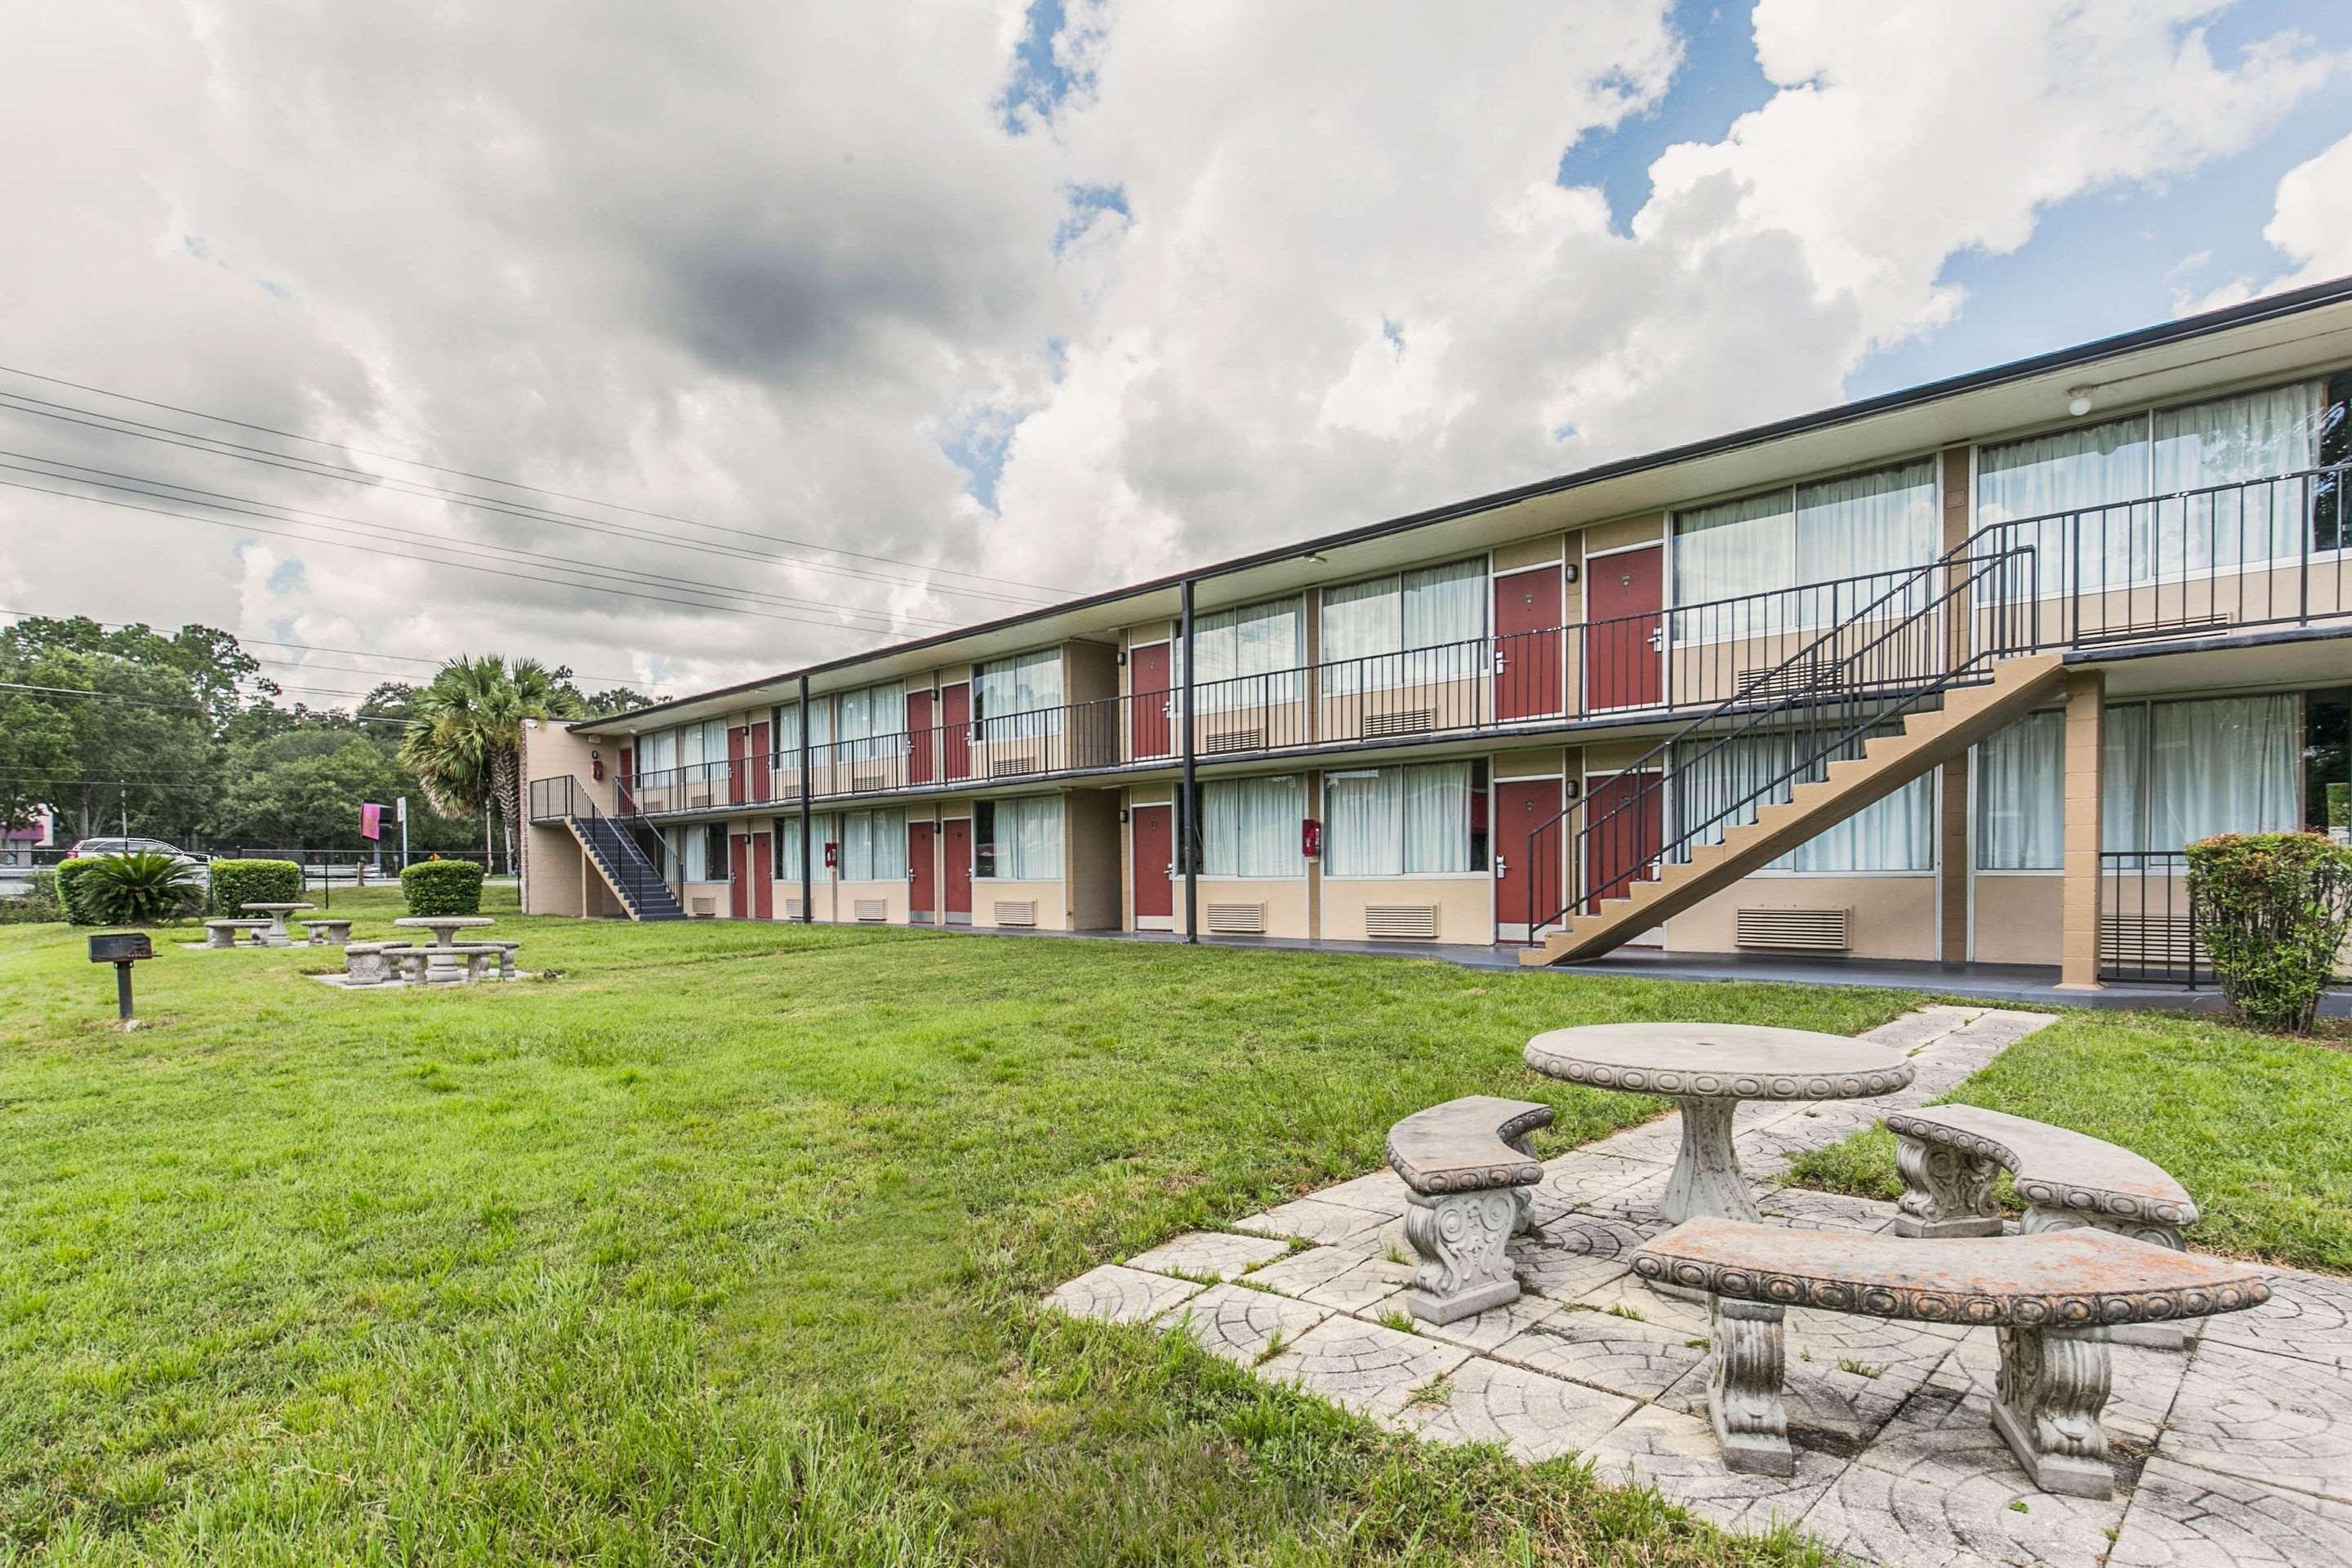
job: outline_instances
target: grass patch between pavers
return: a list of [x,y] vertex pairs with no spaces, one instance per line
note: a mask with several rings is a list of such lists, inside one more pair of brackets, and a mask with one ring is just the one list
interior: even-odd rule
[[[1410,1442],[1156,1335],[1041,1316],[1036,1298],[1087,1268],[1378,1166],[1391,1121],[1465,1092],[1541,1099],[1559,1110],[1545,1153],[1655,1113],[1657,1103],[1534,1078],[1518,1060],[1529,1035],[1566,1024],[1680,1016],[1858,1032],[1911,1006],[1905,994],[1503,973],[1355,956],[727,923],[640,926],[520,918],[492,905],[539,984],[366,995],[316,984],[332,950],[186,952],[166,938],[139,976],[141,1006],[169,1026],[127,1035],[93,1026],[111,1011],[111,982],[65,928],[0,929],[0,1556],[65,1562],[793,1563],[1730,1564],[1816,1561],[1790,1539],[1736,1540],[1576,1469]],[[337,893],[359,939],[390,936],[396,895]]]
[[[2169,1172],[2197,1200],[2202,1218],[2188,1236],[2191,1247],[2323,1270],[2352,1273],[2352,1054],[2325,1044],[2258,1034],[2209,1019],[2168,1015],[2076,1012],[2022,1039],[1945,1099],[2065,1126],[2132,1150]],[[1798,1157],[1787,1177],[1793,1184],[1879,1199],[1901,1196],[1893,1135],[1876,1127]],[[2015,1207],[2004,1176],[1998,1195]]]

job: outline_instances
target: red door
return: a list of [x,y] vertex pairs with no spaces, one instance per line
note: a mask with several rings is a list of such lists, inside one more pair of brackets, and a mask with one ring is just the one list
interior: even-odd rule
[[737,919],[749,919],[751,913],[751,891],[749,861],[751,840],[747,836],[737,835],[730,837],[730,916]]
[[635,748],[624,746],[619,751],[619,774],[616,785],[619,815],[626,816],[635,815],[634,791]]
[[1139,806],[1130,811],[1134,911],[1137,918],[1172,917],[1173,905],[1171,870],[1173,858],[1172,811],[1171,805]]
[[936,883],[933,855],[935,829],[933,823],[913,822],[908,825],[909,902],[911,920],[927,923],[936,918]]
[[1559,816],[1564,801],[1560,780],[1500,781],[1496,785],[1496,917],[1499,932],[1513,936],[1528,936],[1532,923],[1549,921],[1562,908],[1561,869],[1566,858],[1562,836],[1573,831],[1573,822],[1560,822],[1547,834],[1539,847],[1529,844],[1532,833]]
[[1559,714],[1564,709],[1565,690],[1561,623],[1563,612],[1561,573],[1556,563],[1496,577],[1495,584],[1495,713],[1499,721]]
[[1131,649],[1129,656],[1130,683],[1130,756],[1134,758],[1163,757],[1171,754],[1171,710],[1170,644],[1160,643]]
[[1655,773],[1620,773],[1590,791],[1583,820],[1591,829],[1586,839],[1587,911],[1596,910],[1601,899],[1627,897],[1633,881],[1652,879],[1656,874],[1655,858],[1660,848],[1663,794]]
[[908,733],[908,782],[910,785],[932,783],[934,776],[933,694],[928,689],[908,693],[906,724]]
[[945,779],[954,780],[971,777],[970,726],[971,722],[971,689],[968,681],[941,687],[940,695],[940,726]]
[[751,725],[749,736],[749,763],[751,773],[751,800],[764,803],[770,799],[775,760],[772,756],[772,727],[768,722]]
[[747,727],[734,727],[728,731],[728,802],[732,805],[741,805],[745,798],[745,775],[750,731]]
[[772,836],[769,833],[755,833],[751,836],[746,869],[749,873],[752,893],[752,917],[762,921],[773,919]]
[[1586,570],[1588,626],[1585,635],[1588,708],[1598,710],[1654,705],[1661,700],[1664,635],[1663,546],[1652,546],[1588,560]]
[[960,915],[969,923],[972,906],[972,857],[971,821],[968,818],[951,818],[944,823],[945,914],[950,923]]

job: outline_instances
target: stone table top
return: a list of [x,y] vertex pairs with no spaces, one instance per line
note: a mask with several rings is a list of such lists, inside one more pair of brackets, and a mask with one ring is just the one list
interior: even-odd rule
[[1909,1085],[1916,1069],[1902,1053],[1881,1045],[1844,1037],[1769,1026],[1701,1023],[1625,1023],[1566,1028],[1538,1035],[1524,1048],[1527,1066],[1546,1076],[1595,1087],[1688,1099],[1823,1100],[1891,1094]]
[[495,918],[479,916],[413,916],[395,919],[392,923],[397,927],[429,929],[435,932],[437,947],[452,947],[457,931],[489,926],[496,923]]
[[264,911],[274,915],[315,909],[315,905],[305,902],[280,903],[277,902],[247,902],[241,906],[244,910]]

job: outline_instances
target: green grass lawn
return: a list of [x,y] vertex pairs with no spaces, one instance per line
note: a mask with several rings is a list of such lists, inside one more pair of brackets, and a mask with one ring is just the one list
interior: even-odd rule
[[[2068,1013],[2055,1025],[2026,1037],[1946,1098],[2072,1128],[2137,1151],[2172,1173],[2197,1199],[2202,1215],[2189,1240],[2198,1248],[2332,1271],[2352,1272],[2352,1056],[2335,1045],[2265,1036],[2201,1019],[2128,1013]],[[1875,1197],[1900,1196],[1892,1135],[1876,1128],[1801,1157],[1790,1174],[1800,1184]]]
[[[1730,1563],[1814,1561],[1801,1543],[1738,1542],[1576,1469],[1415,1446],[1152,1335],[1039,1315],[1035,1298],[1088,1266],[1378,1165],[1386,1126],[1406,1110],[1468,1091],[1546,1098],[1559,1108],[1554,1148],[1652,1113],[1650,1102],[1535,1079],[1517,1059],[1530,1033],[1571,1022],[1676,1015],[1860,1030],[1911,1005],[1901,994],[1637,982],[1317,954],[728,924],[640,927],[508,918],[525,967],[562,978],[420,994],[343,994],[303,977],[336,963],[330,952],[189,952],[170,942],[137,976],[151,1031],[111,1028],[111,978],[63,927],[0,927],[0,1559],[74,1562],[1337,1563]],[[391,895],[344,896],[362,936],[386,934]]]

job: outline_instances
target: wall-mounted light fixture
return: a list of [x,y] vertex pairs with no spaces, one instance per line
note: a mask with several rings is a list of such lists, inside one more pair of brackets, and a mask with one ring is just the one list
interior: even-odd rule
[[1580,797],[1580,781],[1573,777],[1564,779],[1564,798],[1571,802]]
[[2084,385],[2069,388],[2067,392],[2069,414],[2080,418],[2093,411],[2095,388]]
[[1564,565],[1564,582],[1570,584],[1578,583],[1580,579],[1580,569],[1577,563],[1567,562]]

